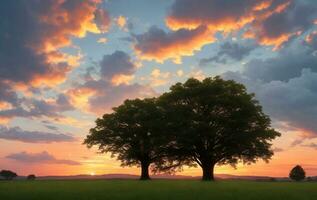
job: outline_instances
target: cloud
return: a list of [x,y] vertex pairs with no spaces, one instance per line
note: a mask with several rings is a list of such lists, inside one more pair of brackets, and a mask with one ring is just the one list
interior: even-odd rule
[[[216,41],[216,34],[220,32],[223,36],[234,35],[241,31],[244,37],[253,39],[262,45],[267,45],[272,46],[275,51],[292,38],[308,30],[314,23],[313,19],[317,10],[315,6],[311,6],[301,1],[292,2],[291,0],[241,0],[226,2],[219,0],[207,0],[198,2],[189,0],[176,0],[172,5],[166,18],[166,26],[172,30],[167,32],[154,26],[146,32],[142,34],[134,35],[134,49],[139,58],[146,60],[153,60],[161,63],[171,58],[175,63],[181,63],[182,56],[190,56],[207,44],[210,44]],[[227,54],[234,56],[239,56],[228,51],[225,53],[223,52],[217,57],[204,60],[201,62],[215,61],[225,61],[218,57]],[[306,16],[300,14],[308,12]],[[247,55],[248,49],[239,49],[245,50]],[[232,57],[238,59],[240,57]]]
[[127,25],[127,20],[124,16],[120,15],[117,19],[116,17],[116,22],[119,27],[124,30],[126,25]]
[[125,100],[133,98],[139,98],[151,96],[156,93],[149,87],[138,84],[121,84],[117,85],[105,80],[90,80],[81,85],[78,86],[68,91],[68,95],[69,95],[73,102],[77,107],[92,113],[101,114],[111,111],[111,108],[117,106]]
[[54,133],[35,131],[27,131],[20,129],[22,128],[17,127],[7,128],[9,127],[0,126],[0,139],[2,139],[18,141],[30,143],[42,143],[63,142],[71,142],[76,140],[73,136],[60,133]]
[[194,51],[198,51],[205,45],[214,42],[215,38],[211,36],[207,28],[203,26],[200,26],[194,29],[190,30],[184,29],[180,29],[176,31],[166,32],[158,27],[152,26],[147,32],[138,35],[134,35],[135,42],[133,47],[136,53],[140,59],[147,60],[153,60],[161,63],[168,59],[172,59],[176,63],[181,63],[181,58],[184,56],[190,56],[194,54]]
[[274,121],[284,124],[283,129],[294,131],[298,133],[300,138],[294,141],[292,146],[300,145],[306,139],[317,137],[317,127],[315,117],[317,114],[317,71],[315,66],[317,65],[317,58],[314,53],[317,47],[306,42],[304,36],[294,40],[288,44],[288,48],[282,49],[275,54],[275,56],[262,59],[253,59],[248,62],[240,72],[227,72],[222,75],[227,79],[233,79],[246,85],[249,91],[255,93],[257,98],[263,106],[265,113],[269,114]]
[[[292,37],[300,35],[304,32],[309,29],[314,25],[314,21],[317,16],[316,12],[317,8],[316,4],[303,1],[292,1],[288,0],[283,3],[275,7],[274,11],[271,15],[267,16],[263,16],[257,19],[253,22],[252,26],[246,34],[247,34],[249,38],[254,38],[262,45],[273,45],[275,50],[281,47],[284,43],[289,41]],[[273,1],[275,3],[279,1]],[[305,13],[305,15],[302,14]]]
[[[151,73],[149,78],[148,78],[150,82],[150,84],[153,88],[154,87],[165,85],[170,81],[171,77],[171,73],[169,72],[161,72],[160,69],[156,68],[157,69],[153,69]],[[180,74],[181,74],[181,72],[177,73]]]
[[311,144],[303,145],[301,146],[305,147],[312,148],[312,149],[317,150],[317,144],[315,143],[309,143]]
[[178,77],[182,77],[184,75],[184,71],[180,69],[179,70],[178,69],[176,73]]
[[97,26],[101,32],[107,32],[109,29],[111,24],[111,20],[109,15],[108,12],[104,9],[96,9],[95,12],[95,21],[97,25]]
[[101,32],[94,20],[97,9],[97,3],[94,1],[73,1],[69,0],[44,2],[35,0],[27,1],[22,1],[16,2],[8,2],[1,7],[0,14],[3,24],[0,34],[1,43],[0,46],[0,82],[9,82],[16,85],[22,85],[29,84],[35,86],[45,85],[51,86],[60,83],[64,81],[67,73],[71,71],[74,66],[81,57],[81,55],[71,55],[61,52],[60,48],[71,45],[71,37],[84,37],[87,32],[99,33]]
[[211,0],[199,1],[199,2],[188,0],[176,0],[171,7],[168,15],[166,18],[166,23],[169,28],[173,30],[185,29],[194,29],[202,25],[207,27],[213,34],[220,32],[227,36],[230,33],[235,33],[242,30],[245,38],[254,38],[259,44],[273,46],[274,51],[278,49],[285,43],[288,42],[291,38],[299,35],[310,28],[315,23],[317,6],[313,3],[308,1],[274,0],[239,0],[235,1]]
[[63,118],[62,112],[67,111],[74,110],[75,108],[71,104],[68,97],[67,96],[63,94],[59,94],[56,99],[46,99],[48,100],[31,98],[32,99],[24,98],[19,100],[19,104],[12,107],[5,108],[0,110],[0,119],[5,119],[9,120],[16,117],[36,118],[40,117],[61,118]]
[[217,31],[229,32],[240,28],[254,20],[254,9],[259,3],[259,1],[247,0],[228,1],[224,2],[223,0],[207,0],[198,2],[189,0],[176,0],[171,7],[168,15],[166,18],[166,22],[167,26],[173,30],[176,30],[184,28],[190,29],[194,29],[202,25],[207,26],[210,30]]
[[107,43],[108,39],[104,37],[100,38],[96,41],[99,43],[102,43],[103,44]]
[[81,165],[81,163],[77,162],[78,161],[59,159],[55,158],[54,156],[45,151],[38,153],[30,153],[23,151],[24,152],[10,154],[6,156],[6,158],[15,160],[20,162],[27,163],[46,164],[54,164],[73,165]]
[[284,150],[284,149],[276,147],[277,148],[273,148],[273,152],[278,153],[279,152],[283,152]]
[[303,69],[299,76],[290,79],[285,81],[273,80],[269,82],[264,82],[258,79],[258,80],[251,79],[247,76],[245,76],[238,72],[236,73],[227,73],[223,76],[228,79],[233,79],[245,84],[251,92],[255,92],[257,98],[263,106],[265,113],[269,114],[274,120],[286,123],[290,128],[295,128],[301,133],[304,138],[313,136],[317,136],[317,127],[315,117],[317,114],[317,73],[313,72],[309,69]]
[[116,51],[113,53],[108,55],[104,55],[102,59],[99,64],[100,68],[100,73],[103,79],[106,80],[111,80],[115,81],[116,77],[120,77],[118,76],[123,75],[129,76],[132,75],[135,71],[137,67],[136,65],[131,59],[129,55],[122,51]]
[[211,62],[215,62],[224,64],[226,63],[228,58],[233,60],[236,61],[240,61],[245,57],[249,55],[252,50],[256,48],[256,45],[252,42],[240,44],[236,42],[228,42],[228,41],[224,43],[220,45],[219,50],[216,55],[209,58],[207,58],[201,59],[199,65],[202,66],[203,66]]
[[115,51],[114,53],[103,56],[102,60],[98,62],[97,69],[94,75],[99,75],[99,78],[94,78],[89,72],[84,83],[78,84],[71,89],[67,91],[67,95],[70,99],[73,105],[86,111],[98,114],[102,114],[111,111],[111,108],[118,105],[128,98],[138,98],[150,96],[156,93],[148,86],[141,85],[136,83],[130,83],[137,68],[137,65],[133,61],[129,55],[122,51]]
[[[93,0],[83,1],[64,0],[58,1],[52,1],[23,0],[16,2],[8,1],[0,7],[1,28],[0,35],[0,123],[8,123],[13,117],[38,117],[42,116],[61,117],[60,113],[64,111],[73,109],[70,105],[66,105],[62,96],[57,97],[57,100],[30,99],[33,93],[38,93],[41,88],[51,88],[65,81],[69,72],[79,65],[82,55],[79,49],[72,46],[72,38],[82,38],[89,32],[98,34],[107,30],[110,25],[110,21],[106,10],[100,10],[98,7],[101,2]],[[78,52],[76,53],[66,53],[61,49],[66,47]]]

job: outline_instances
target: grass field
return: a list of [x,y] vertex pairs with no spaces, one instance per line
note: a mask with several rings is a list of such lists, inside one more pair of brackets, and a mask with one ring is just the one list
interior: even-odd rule
[[141,200],[156,200],[160,199],[165,200],[171,199],[194,200],[204,199],[227,200],[251,200],[317,200],[317,183],[308,182],[304,183],[276,182],[229,181],[205,182],[190,180],[157,180],[144,182],[135,180],[85,180],[81,181],[78,180],[74,181],[0,181],[0,200],[16,200],[20,199],[27,200],[102,200],[130,199]]

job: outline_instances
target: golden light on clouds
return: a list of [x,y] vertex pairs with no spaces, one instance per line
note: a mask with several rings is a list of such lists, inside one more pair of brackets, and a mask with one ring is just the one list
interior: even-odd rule
[[107,43],[108,39],[104,37],[100,38],[96,41],[99,43],[102,43],[103,44]]
[[[165,37],[173,37],[175,40],[170,40],[166,38],[162,38],[163,41],[160,40],[160,38],[154,38],[144,42],[144,44],[135,44],[133,47],[138,57],[143,60],[150,60],[148,61],[154,60],[159,63],[163,63],[165,60],[170,59],[177,64],[181,64],[183,56],[193,56],[195,51],[199,51],[204,45],[212,43],[216,40],[212,35],[208,29],[204,27],[200,27],[192,31],[180,30],[179,31]],[[187,31],[187,36],[184,36],[183,32]]]
[[117,25],[122,29],[124,29],[127,23],[127,20],[124,16],[120,15],[116,20]]
[[134,75],[130,75],[118,74],[119,75],[114,75],[116,76],[112,77],[111,81],[113,85],[114,84],[116,86],[122,84],[126,84],[126,85],[130,84],[132,80],[133,80],[135,76]]

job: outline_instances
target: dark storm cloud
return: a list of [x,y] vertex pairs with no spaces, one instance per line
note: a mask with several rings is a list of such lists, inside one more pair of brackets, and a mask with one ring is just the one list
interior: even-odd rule
[[73,165],[81,165],[81,163],[72,160],[58,159],[56,158],[52,155],[45,151],[38,153],[30,153],[23,151],[24,152],[10,154],[6,156],[6,158],[15,160],[20,162],[27,163],[47,164],[54,164]]
[[253,43],[249,42],[243,43],[242,44],[235,42],[228,42],[228,41],[220,45],[219,49],[216,55],[209,58],[204,58],[200,60],[199,65],[202,66],[212,62],[222,63],[223,64],[227,63],[227,60],[240,61],[245,57],[249,55],[252,50],[256,48],[257,45]]
[[21,128],[17,127],[7,128],[9,127],[0,126],[0,139],[11,140],[24,142],[29,143],[42,143],[63,142],[71,142],[76,140],[73,136],[60,133],[54,133],[35,131],[30,131],[22,130]]

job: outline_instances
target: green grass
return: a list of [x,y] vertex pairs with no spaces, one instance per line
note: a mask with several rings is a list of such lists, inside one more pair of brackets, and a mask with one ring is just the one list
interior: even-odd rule
[[317,200],[317,183],[308,182],[304,183],[278,182],[264,182],[242,181],[228,181],[206,182],[195,180],[160,180],[148,181],[126,180],[77,180],[75,181],[0,181],[0,200],[7,200],[61,200],[115,200],[120,199],[128,200],[132,199],[139,200],[159,200],[157,199],[167,200],[171,199],[176,200],[195,200],[204,199],[227,200],[276,200]]

